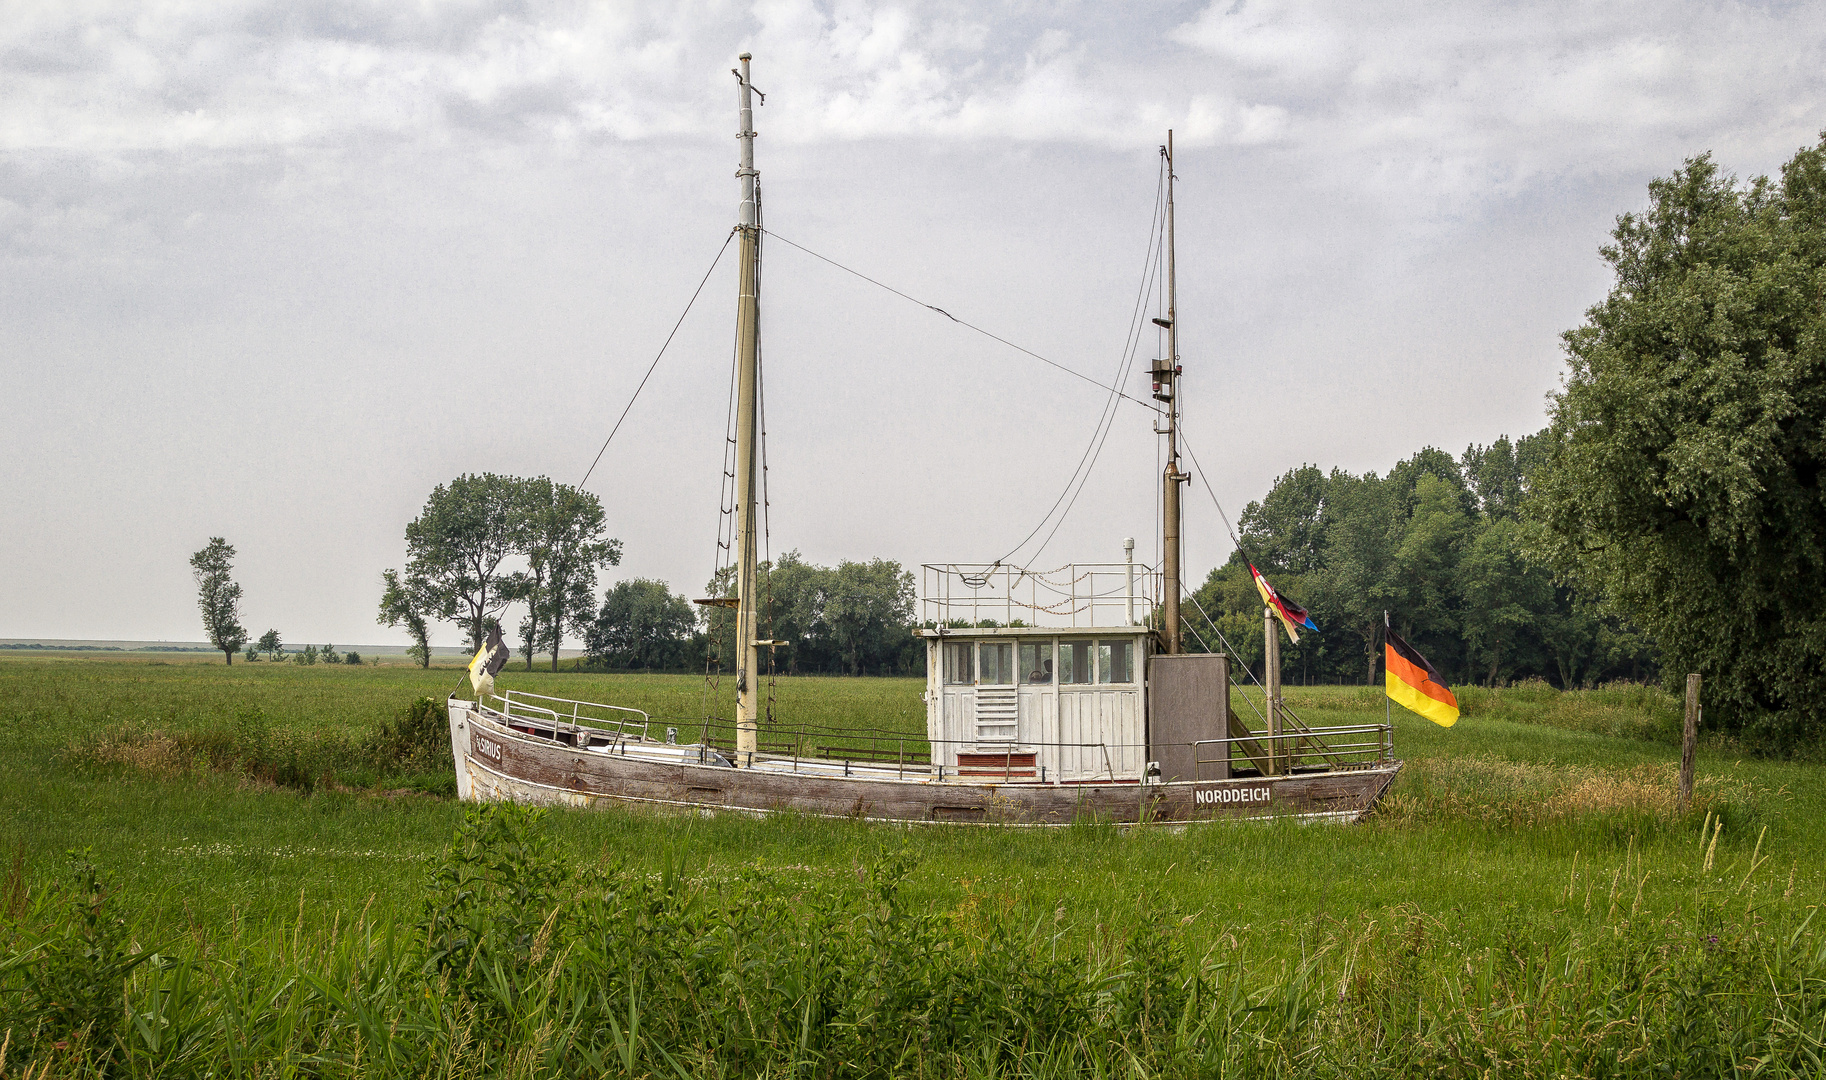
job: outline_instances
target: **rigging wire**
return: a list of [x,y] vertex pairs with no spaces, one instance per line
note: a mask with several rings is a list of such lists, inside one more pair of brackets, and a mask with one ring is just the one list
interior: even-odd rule
[[1189,441],[1186,437],[1182,421],[1180,432],[1180,441],[1192,461],[1201,483],[1216,508],[1229,536],[1238,552],[1243,554],[1246,560],[1252,561],[1244,548],[1229,518],[1210,485],[1204,469],[1199,463]]
[[[1113,389],[1106,401],[1089,444],[1076,469],[1048,512],[1023,540],[997,561],[996,566],[1007,562],[1039,532],[1059,509],[1061,502],[1066,503],[1046,537],[1030,557],[1036,561],[1049,544],[1071,511],[1086,485],[1114,423],[1118,403],[1117,390]],[[1126,331],[1124,351],[1118,366],[1114,387],[1119,387],[1126,381],[1139,345],[1143,329],[1141,318],[1148,295],[1157,291],[1159,253],[1164,249],[1164,221],[1163,210],[1166,179],[1163,161],[1157,185],[1156,203],[1151,221],[1148,249],[1129,326]]]
[[733,229],[726,237],[710,267],[705,274],[638,385],[577,487],[581,489],[587,482],[617,432],[653,373],[716,267],[736,233]]
[[1015,343],[954,315],[940,307],[927,303],[824,255],[769,230],[762,230],[776,239],[817,259],[917,305],[929,309],[970,330],[1040,361],[1065,373],[1156,413],[1162,412],[1159,408],[1074,369]]

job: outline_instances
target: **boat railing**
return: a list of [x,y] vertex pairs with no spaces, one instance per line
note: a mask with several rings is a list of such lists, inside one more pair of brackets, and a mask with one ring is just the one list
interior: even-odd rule
[[[1153,780],[1145,763],[1172,753],[1189,754],[1197,781],[1354,771],[1393,763],[1392,728],[1386,724],[1315,727],[1274,734],[1262,732],[1182,743],[1138,743],[1011,740],[932,740],[923,735],[878,728],[773,725],[760,728],[755,752],[773,768],[849,775],[858,766],[878,777],[888,770],[901,779],[1068,783]],[[491,695],[494,710],[511,726],[566,744],[614,748],[632,742],[650,742],[653,718],[643,710],[509,690]],[[734,725],[724,718],[703,718],[698,745],[735,760]],[[1069,759],[1094,765],[1061,775],[1049,762]],[[675,742],[677,728],[667,728],[667,743]]]
[[934,626],[1003,626],[1017,624],[1038,627],[1105,627],[1148,624],[1154,611],[1161,576],[1157,570],[1139,563],[1073,563],[1045,571],[1004,564],[923,564],[920,593],[921,619]]
[[1262,777],[1319,772],[1352,771],[1383,766],[1394,762],[1391,725],[1374,724],[1307,728],[1277,734],[1261,733],[1192,742],[1195,780],[1226,779],[1226,774],[1233,775],[1238,764]]
[[559,741],[574,742],[577,734],[585,729],[608,736],[612,744],[630,739],[643,740],[649,737],[651,718],[645,711],[634,708],[546,696],[517,690],[504,690],[492,694],[495,709],[512,725],[516,719],[524,721],[538,734],[543,734],[542,728],[549,728],[549,737]]
[[[1386,765],[1394,760],[1390,725],[1376,724],[1310,728],[1276,735],[1263,734],[1181,743],[1149,743],[959,740],[934,740],[893,730],[764,726],[757,734],[756,754],[776,766],[822,772],[839,767],[846,776],[858,765],[877,775],[890,768],[896,777],[916,779],[1081,782],[1141,779],[1149,755],[1159,759],[1163,751],[1188,754],[1194,762],[1194,780],[1213,780],[1239,775],[1271,776],[1358,770]],[[705,722],[700,743],[735,759],[733,728],[724,722],[716,728]],[[1100,763],[1101,768],[1078,769],[1063,777],[1047,761],[1069,757]],[[1122,767],[1121,762],[1137,763],[1137,767]]]

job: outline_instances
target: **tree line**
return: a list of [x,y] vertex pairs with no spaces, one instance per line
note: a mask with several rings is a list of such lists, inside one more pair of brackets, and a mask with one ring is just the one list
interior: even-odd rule
[[[406,630],[413,642],[408,651],[423,665],[429,666],[431,626],[444,620],[461,626],[474,649],[513,605],[522,610],[517,641],[529,670],[535,655],[549,655],[552,670],[559,670],[559,652],[567,640],[581,640],[592,668],[700,671],[707,662],[734,667],[733,612],[718,605],[700,609],[661,581],[639,578],[618,582],[597,597],[598,573],[622,560],[622,543],[608,536],[605,513],[597,496],[547,479],[467,474],[436,488],[406,531],[408,558],[404,568],[384,571],[379,622]],[[763,637],[787,643],[772,650],[775,669],[787,673],[895,674],[924,672],[924,647],[912,636],[913,576],[893,560],[846,561],[833,568],[810,564],[795,551],[760,566]],[[711,597],[733,597],[733,573],[725,567],[707,585]]]
[[[1647,209],[1621,215],[1601,254],[1615,273],[1611,290],[1563,340],[1569,366],[1543,432],[1469,449],[1458,458],[1426,448],[1382,476],[1296,468],[1241,516],[1243,550],[1296,600],[1312,607],[1322,629],[1287,651],[1292,674],[1314,680],[1372,678],[1383,610],[1401,633],[1458,678],[1488,682],[1539,674],[1563,687],[1659,673],[1671,689],[1690,671],[1703,676],[1707,723],[1761,748],[1785,751],[1826,748],[1826,141],[1826,135],[1785,162],[1778,175],[1740,182],[1703,154],[1650,185]],[[1240,555],[1213,572],[1196,595],[1211,618],[1201,628],[1260,658],[1259,606]]]
[[[913,634],[914,578],[894,560],[844,561],[833,567],[817,566],[794,551],[759,565],[759,637],[784,643],[762,651],[762,664],[781,674],[895,675],[924,673],[924,646]],[[604,669],[703,670],[707,663],[732,671],[737,661],[733,610],[721,605],[698,606],[672,593],[665,582],[634,578],[617,584],[605,592],[604,601],[586,635],[587,665]],[[706,588],[710,598],[734,597],[733,572],[727,567],[713,576]]]
[[1379,679],[1385,620],[1455,681],[1488,685],[1539,677],[1565,689],[1611,680],[1652,678],[1659,670],[1654,642],[1593,597],[1559,580],[1533,540],[1526,514],[1536,474],[1548,458],[1549,434],[1544,432],[1513,442],[1505,436],[1486,446],[1471,445],[1459,458],[1429,446],[1380,475],[1303,465],[1281,476],[1262,500],[1249,503],[1238,518],[1240,548],[1196,589],[1187,619],[1191,641],[1219,650],[1225,640],[1239,658],[1259,671],[1263,642],[1262,603],[1249,570],[1250,560],[1285,596],[1310,609],[1320,629],[1283,648],[1284,677],[1306,683],[1373,683]]

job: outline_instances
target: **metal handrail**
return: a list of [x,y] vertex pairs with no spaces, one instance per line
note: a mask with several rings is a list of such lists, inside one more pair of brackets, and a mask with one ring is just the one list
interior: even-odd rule
[[[1018,616],[1044,627],[1049,621],[1041,616],[1053,616],[1060,628],[1103,625],[1147,625],[1157,602],[1160,571],[1143,563],[1075,563],[1042,574],[1008,564],[945,564],[923,564],[920,594],[921,618],[938,624],[957,618],[975,624],[988,614],[1011,622]],[[1133,623],[1129,615],[1131,572],[1133,576]],[[1066,576],[1063,582],[1049,580],[1052,573]],[[1109,612],[1110,618],[1100,619],[1099,612]]]
[[[530,693],[525,691],[507,690],[489,695],[501,706],[497,711],[509,721],[517,715],[526,720],[538,720],[537,713],[549,718],[552,728],[552,738],[556,739],[561,729],[567,726],[572,734],[586,728],[613,736],[615,743],[632,737],[649,738],[651,718],[644,710]],[[595,717],[582,713],[584,707],[638,716],[640,720]],[[525,699],[533,699],[571,706],[569,715]]]

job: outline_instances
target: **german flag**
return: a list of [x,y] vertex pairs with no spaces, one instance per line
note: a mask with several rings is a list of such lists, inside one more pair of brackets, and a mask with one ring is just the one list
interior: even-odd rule
[[1286,600],[1251,563],[1250,568],[1255,583],[1264,602],[1284,626],[1292,643],[1297,644],[1299,640],[1297,627],[1303,627],[1317,632],[1318,628],[1309,617],[1307,610]]
[[1458,719],[1459,711],[1455,697],[1438,671],[1416,650],[1389,628],[1386,635],[1385,676],[1387,696],[1404,707],[1444,727],[1451,727]]

